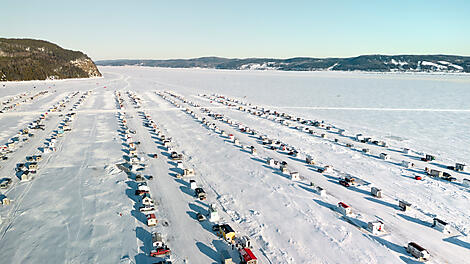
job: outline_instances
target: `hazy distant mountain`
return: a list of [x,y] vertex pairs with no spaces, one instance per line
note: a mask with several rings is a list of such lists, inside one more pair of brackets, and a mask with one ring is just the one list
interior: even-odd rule
[[231,59],[215,57],[206,57],[191,59],[151,60],[108,60],[96,61],[97,65],[121,66],[126,65],[134,65],[160,67],[181,68],[190,68],[194,67],[222,69],[233,69],[242,70],[247,69],[270,70],[301,71],[315,71],[320,70],[343,71],[361,71],[384,72],[402,71],[411,72],[470,72],[470,57],[447,55],[397,55],[393,56],[381,55],[364,55],[362,56],[347,58],[314,58],[302,57],[286,59],[253,58],[241,59]]
[[81,52],[63,49],[57,45],[43,40],[25,39],[12,39],[0,38],[0,81],[38,80],[53,79],[80,78],[96,77],[101,75],[93,61],[88,56]]

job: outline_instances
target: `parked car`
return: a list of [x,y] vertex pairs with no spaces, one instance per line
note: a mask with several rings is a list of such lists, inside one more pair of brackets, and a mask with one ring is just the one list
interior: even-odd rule
[[342,179],[338,181],[340,182],[339,183],[344,186],[346,187],[350,187],[350,185],[346,180]]
[[197,218],[199,222],[205,221],[206,220],[206,216],[200,213],[197,213]]

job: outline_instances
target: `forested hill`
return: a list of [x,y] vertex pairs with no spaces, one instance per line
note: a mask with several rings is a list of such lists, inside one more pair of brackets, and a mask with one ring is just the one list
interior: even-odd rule
[[301,71],[315,71],[320,70],[343,71],[360,71],[383,72],[392,72],[396,71],[403,72],[470,72],[470,57],[447,55],[396,55],[392,56],[384,55],[365,55],[361,56],[348,58],[314,58],[302,57],[286,59],[253,58],[239,59],[233,59],[214,57],[206,57],[190,59],[150,60],[109,60],[97,61],[97,65],[108,65],[113,66],[134,65],[160,67],[181,68],[190,68],[197,67],[202,68],[231,69],[242,70],[247,69],[270,70]]
[[94,63],[88,56],[81,52],[64,49],[55,44],[43,40],[27,39],[14,39],[0,38],[0,81],[44,80],[49,79],[85,78],[102,76]]

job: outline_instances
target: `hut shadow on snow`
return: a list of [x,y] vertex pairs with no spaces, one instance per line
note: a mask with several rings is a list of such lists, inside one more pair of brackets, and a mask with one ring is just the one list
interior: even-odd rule
[[146,225],[147,225],[147,219],[145,215],[141,212],[137,210],[132,210],[131,213],[131,215],[135,217],[137,220]]
[[462,240],[458,239],[459,236],[451,236],[453,237],[444,238],[443,241],[454,244],[460,246],[464,248],[470,249],[470,243]]
[[135,256],[135,263],[138,264],[145,264],[149,263],[149,258],[146,254],[142,253],[140,253]]
[[219,263],[220,259],[219,254],[215,250],[201,242],[196,242],[196,245],[200,251],[213,260],[214,260],[215,263]]
[[400,209],[399,206],[398,206],[394,204],[389,203],[382,200],[371,197],[367,197],[369,196],[365,197],[363,197],[367,200],[381,204],[385,206],[387,206],[393,209],[397,209],[396,210]]
[[405,247],[386,240],[378,236],[370,236],[381,244],[393,251],[402,254],[407,254]]
[[249,159],[262,163],[266,163],[266,161],[260,158],[256,157],[252,157]]
[[175,182],[177,182],[186,187],[189,187],[189,183],[183,180],[184,179],[179,179],[177,178],[176,177]]
[[331,210],[336,211],[335,209],[336,207],[331,204],[325,202],[317,199],[313,199],[318,205],[322,206]]
[[181,186],[179,187],[182,192],[192,197],[194,196],[194,191],[186,186]]
[[151,248],[150,242],[152,237],[151,233],[141,227],[137,227],[136,230],[136,236],[141,242],[142,240],[143,245],[140,249],[144,252],[148,252]]
[[400,256],[400,259],[407,264],[422,264],[423,262],[418,261],[414,259],[408,258],[410,257]]
[[[300,184],[298,185],[300,188],[312,193],[317,194],[317,192],[312,188],[306,187],[310,185],[305,184],[305,186],[304,186]],[[305,183],[299,182],[303,184]]]
[[430,223],[417,218],[409,216],[404,214],[398,213],[397,215],[403,218],[408,221],[416,223],[427,227],[431,227],[432,224]]

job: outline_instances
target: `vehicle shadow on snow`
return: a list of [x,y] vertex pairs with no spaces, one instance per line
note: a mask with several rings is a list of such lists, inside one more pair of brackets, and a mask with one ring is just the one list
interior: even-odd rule
[[200,251],[209,257],[217,263],[219,262],[219,254],[215,250],[201,242],[196,242],[196,245]]

